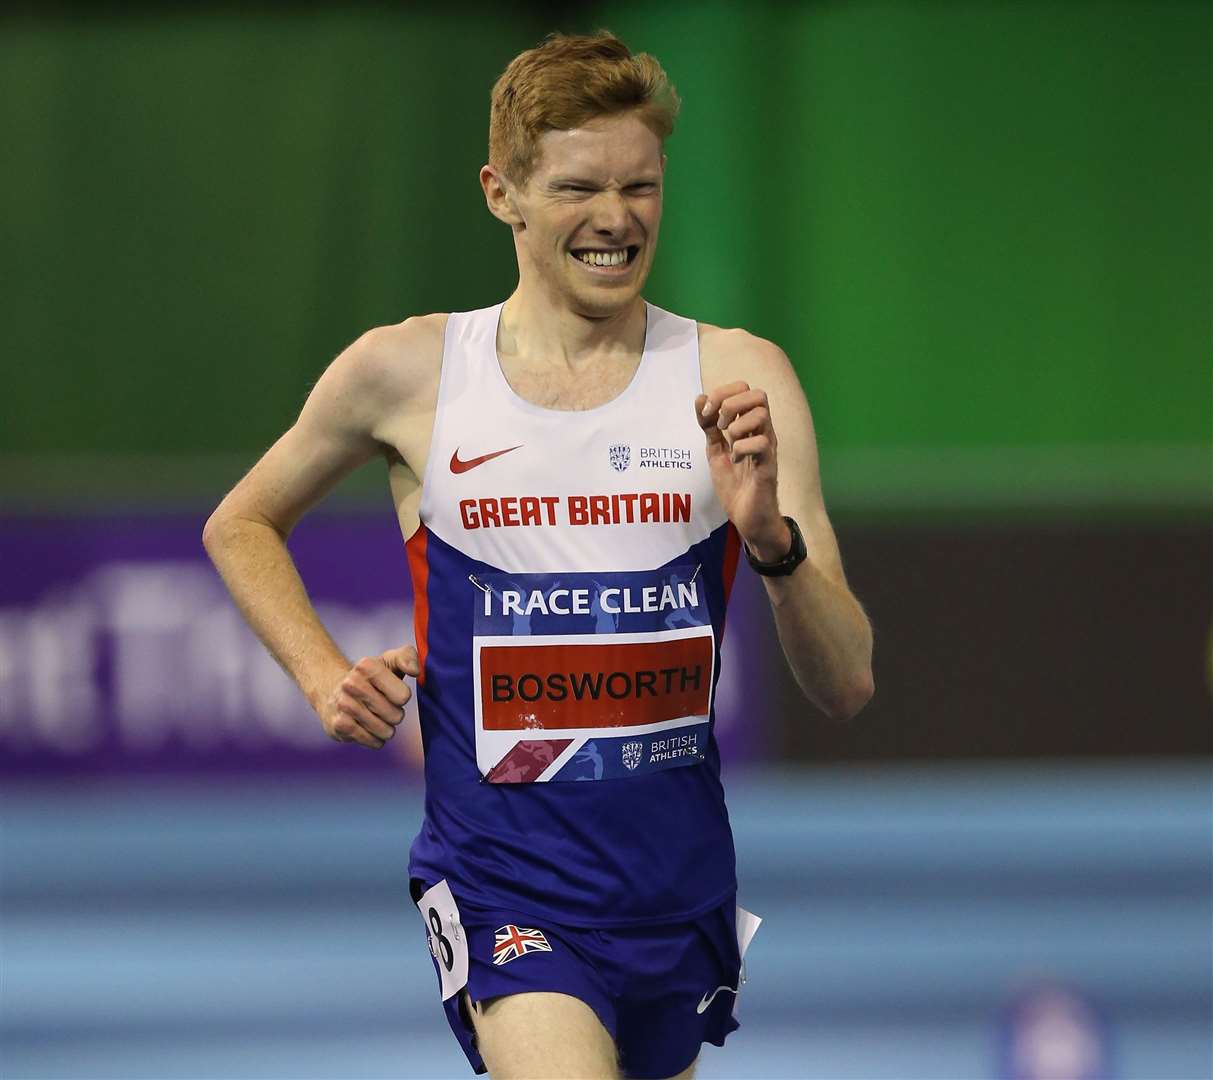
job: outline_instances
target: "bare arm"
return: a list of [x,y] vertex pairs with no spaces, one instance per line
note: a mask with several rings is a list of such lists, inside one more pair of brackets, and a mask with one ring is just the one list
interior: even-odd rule
[[[872,695],[872,633],[868,619],[847,584],[835,535],[826,513],[821,490],[817,449],[811,414],[800,384],[785,354],[774,344],[740,331],[727,331],[727,351],[717,367],[744,378],[716,386],[696,400],[696,410],[707,439],[707,452],[717,492],[743,541],[761,562],[775,562],[790,549],[791,537],[782,515],[794,518],[804,534],[809,557],[789,576],[763,578],[784,653],[802,691],[831,718],[845,721],[860,711]],[[773,417],[778,418],[778,440]]]
[[346,474],[383,453],[382,430],[389,417],[408,407],[409,383],[402,378],[402,357],[428,328],[410,325],[424,320],[409,320],[400,326],[369,331],[343,352],[320,377],[294,425],[280,437],[212,513],[203,531],[203,544],[250,627],[300,687],[332,738],[378,748],[395,732],[410,692],[398,676],[416,673],[416,652],[411,645],[351,664],[327,632],[310,601],[285,543],[298,520]]

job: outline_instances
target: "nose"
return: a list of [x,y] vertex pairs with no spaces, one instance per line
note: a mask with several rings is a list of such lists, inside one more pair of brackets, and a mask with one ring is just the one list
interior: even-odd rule
[[627,202],[621,191],[607,190],[598,193],[594,199],[591,218],[592,226],[597,233],[606,237],[618,238],[624,235],[627,229],[629,217]]

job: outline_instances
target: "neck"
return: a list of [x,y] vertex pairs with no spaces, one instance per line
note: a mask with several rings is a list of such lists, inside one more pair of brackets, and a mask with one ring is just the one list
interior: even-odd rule
[[635,359],[643,350],[646,327],[645,303],[640,295],[619,311],[600,315],[589,315],[570,309],[562,298],[555,298],[521,284],[503,306],[498,330],[497,347],[502,358],[516,357],[535,362],[550,363],[573,369],[604,360]]

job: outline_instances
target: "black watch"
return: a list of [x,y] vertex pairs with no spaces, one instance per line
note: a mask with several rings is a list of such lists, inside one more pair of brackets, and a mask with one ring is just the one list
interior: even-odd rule
[[794,519],[783,516],[791,535],[791,547],[787,554],[780,560],[768,564],[756,559],[743,540],[742,545],[747,562],[759,575],[773,577],[790,575],[807,558],[807,550],[802,533]]

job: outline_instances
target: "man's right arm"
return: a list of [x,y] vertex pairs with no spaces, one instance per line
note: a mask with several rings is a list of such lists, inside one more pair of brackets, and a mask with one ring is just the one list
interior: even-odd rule
[[305,694],[331,738],[379,748],[392,736],[411,692],[398,676],[417,673],[416,651],[410,645],[350,664],[318,618],[286,546],[287,537],[301,517],[350,472],[383,453],[382,432],[392,417],[408,411],[417,382],[408,378],[410,346],[423,347],[429,327],[412,318],[397,326],[368,331],[336,358],[315,385],[294,425],[283,434],[213,511],[203,531],[203,544],[248,624]]

